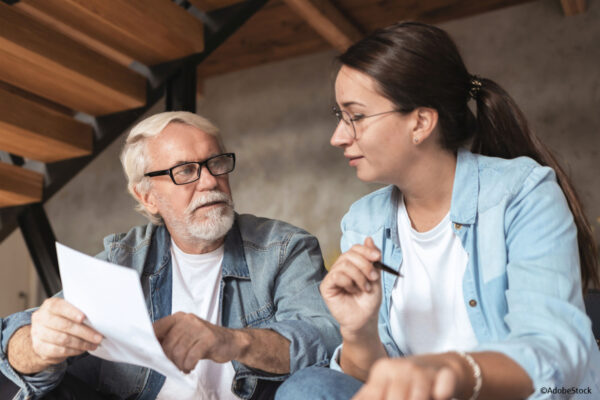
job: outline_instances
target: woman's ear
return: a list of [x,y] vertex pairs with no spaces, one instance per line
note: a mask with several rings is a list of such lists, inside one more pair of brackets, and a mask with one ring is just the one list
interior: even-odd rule
[[425,107],[419,107],[413,111],[416,121],[413,131],[413,142],[417,144],[427,139],[432,133],[435,129],[437,125],[438,119],[438,113],[436,109]]

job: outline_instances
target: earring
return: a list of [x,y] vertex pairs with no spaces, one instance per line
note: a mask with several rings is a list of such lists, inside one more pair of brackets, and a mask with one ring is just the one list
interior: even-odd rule
[[418,137],[414,137],[413,140],[416,145],[419,141],[419,138]]

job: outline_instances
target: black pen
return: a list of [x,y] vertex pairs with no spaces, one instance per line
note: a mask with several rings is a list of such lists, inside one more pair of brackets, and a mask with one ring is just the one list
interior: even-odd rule
[[384,264],[379,261],[376,261],[372,263],[374,267],[380,269],[393,275],[401,277],[402,276],[399,272]]

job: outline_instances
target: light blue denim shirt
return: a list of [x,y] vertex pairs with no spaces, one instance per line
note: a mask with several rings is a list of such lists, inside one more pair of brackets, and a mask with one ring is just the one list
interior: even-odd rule
[[[283,222],[247,215],[236,215],[235,224],[226,237],[220,289],[222,325],[232,328],[257,328],[274,330],[290,341],[290,369],[292,373],[304,367],[327,365],[333,351],[340,341],[338,326],[329,313],[320,295],[318,286],[325,273],[317,239],[306,232]],[[12,334],[19,328],[30,323],[33,309],[0,319],[0,371],[22,388],[17,397],[21,399],[37,398],[48,392],[57,385],[67,370],[94,388],[119,398],[154,399],[164,383],[164,376],[146,368],[103,360],[86,354],[31,376],[19,375],[9,364],[6,357],[7,344]],[[153,322],[171,314],[172,284],[170,236],[165,227],[149,224],[132,229],[129,233],[108,236],[104,241],[105,250],[96,257],[113,263],[134,268],[139,274],[150,317]],[[288,375],[274,375],[250,368],[233,360],[235,372],[232,389],[241,398],[250,399],[267,381],[282,381]]]
[[[463,297],[467,313],[478,342],[475,352],[488,351],[500,352],[517,362],[531,377],[535,390],[530,399],[551,398],[550,394],[543,394],[545,388],[590,388],[592,393],[589,399],[600,397],[600,356],[583,303],[576,227],[566,200],[551,168],[541,166],[531,159],[524,157],[508,160],[477,155],[462,149],[458,151],[450,214],[452,227],[468,255],[468,263],[463,278]],[[354,203],[342,221],[341,251],[345,252],[354,244],[362,243],[370,235],[381,250],[384,263],[398,270],[403,262],[397,231],[397,214],[400,192],[395,186],[388,186],[366,196]],[[403,352],[392,339],[389,322],[391,292],[398,277],[382,272],[383,296],[379,317],[379,335],[390,357],[402,356]],[[340,370],[334,356],[331,367]],[[564,395],[553,395],[552,399],[568,397]]]

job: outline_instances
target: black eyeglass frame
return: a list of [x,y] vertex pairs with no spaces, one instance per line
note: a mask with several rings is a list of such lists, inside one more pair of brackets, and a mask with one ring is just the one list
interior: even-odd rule
[[[223,153],[211,157],[203,161],[191,162],[184,162],[176,165],[168,169],[149,172],[144,174],[145,177],[154,177],[158,176],[169,175],[172,181],[176,185],[184,185],[195,182],[200,179],[201,172],[203,166],[207,166],[206,167],[209,173],[213,176],[220,176],[225,175],[231,173],[235,169],[236,161],[235,153]],[[188,182],[182,183],[177,183],[173,175],[173,169],[190,164],[198,164],[198,174],[196,178]],[[218,174],[214,174],[211,170],[208,164],[213,159],[226,156],[233,160],[233,164],[231,170],[224,173]]]
[[347,115],[351,125],[353,134],[352,138],[356,140],[357,136],[356,128],[354,123],[364,119],[382,115],[396,112],[400,113],[407,112],[402,110],[398,109],[391,110],[374,114],[368,115],[361,115],[352,117],[349,112],[342,110],[337,106],[333,106],[332,111],[336,118],[337,118],[338,124],[343,121],[345,124],[346,122],[342,115],[345,114]]

